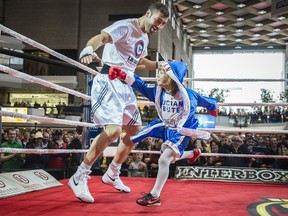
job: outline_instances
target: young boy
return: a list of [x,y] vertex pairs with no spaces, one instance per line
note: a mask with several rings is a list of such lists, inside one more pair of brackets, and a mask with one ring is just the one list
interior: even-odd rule
[[160,119],[154,120],[148,125],[144,127],[141,131],[131,138],[132,142],[137,143],[147,137],[154,137],[162,139],[163,143],[161,147],[161,155],[159,159],[159,167],[156,181],[152,190],[143,197],[138,199],[136,203],[143,206],[157,206],[161,205],[160,198],[160,194],[169,175],[169,165],[179,159],[190,158],[194,162],[200,155],[200,150],[196,149],[185,152],[184,151],[188,144],[191,137],[198,137],[204,139],[210,139],[210,133],[198,130],[194,130],[198,127],[198,121],[194,114],[197,106],[205,107],[210,115],[217,117],[218,113],[217,108],[217,102],[215,98],[206,97],[200,95],[196,92],[183,86],[182,82],[185,76],[187,69],[186,63],[180,62],[159,62],[159,69],[156,75],[156,79],[157,85],[153,86],[142,81],[136,74],[132,75],[128,74],[117,67],[112,67],[109,72],[109,77],[111,80],[118,78],[124,81],[142,94],[150,100],[154,102]]

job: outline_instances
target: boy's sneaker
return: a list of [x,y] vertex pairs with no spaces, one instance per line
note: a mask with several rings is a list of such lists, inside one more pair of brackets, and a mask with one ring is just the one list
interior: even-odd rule
[[79,181],[77,181],[76,175],[78,171],[69,179],[68,186],[70,187],[77,198],[84,202],[91,203],[95,202],[94,201],[94,199],[91,195],[88,188],[88,179],[92,178],[88,175],[92,172],[89,170],[83,170],[80,172]]
[[196,148],[192,150],[194,151],[193,152],[194,154],[192,158],[189,158],[190,162],[190,164],[191,164],[195,163],[198,158],[199,158],[201,154],[201,150],[197,148]]
[[105,184],[113,186],[116,190],[123,192],[129,193],[131,191],[130,188],[124,185],[119,176],[120,175],[109,175],[107,171],[106,171],[104,175],[102,177],[102,182]]
[[160,197],[158,197],[158,198],[154,196],[150,193],[147,194],[143,197],[138,199],[136,202],[138,204],[144,206],[160,206],[161,204]]

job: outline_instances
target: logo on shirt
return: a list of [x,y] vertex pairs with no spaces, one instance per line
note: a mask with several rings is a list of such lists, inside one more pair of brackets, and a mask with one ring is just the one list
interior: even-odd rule
[[138,41],[135,45],[135,54],[136,58],[139,58],[142,54],[144,50],[144,42],[142,40]]

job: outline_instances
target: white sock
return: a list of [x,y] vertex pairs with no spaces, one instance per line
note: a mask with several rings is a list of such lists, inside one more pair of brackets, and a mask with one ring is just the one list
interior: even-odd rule
[[117,163],[113,161],[112,161],[109,166],[108,170],[108,174],[111,175],[118,176],[120,172],[121,166],[122,164]]
[[92,167],[84,163],[84,161],[80,164],[80,168],[82,168],[84,170],[90,170],[91,168]]
[[158,172],[157,176],[156,181],[153,188],[150,193],[154,196],[156,197],[160,197],[160,194],[169,175],[169,167],[172,160],[173,162],[174,156],[174,152],[172,149],[168,148],[164,150],[159,159],[158,166],[159,164]]

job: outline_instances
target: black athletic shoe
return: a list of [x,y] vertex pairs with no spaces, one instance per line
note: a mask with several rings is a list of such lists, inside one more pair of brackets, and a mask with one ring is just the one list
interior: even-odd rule
[[138,199],[136,202],[138,204],[144,206],[160,206],[161,204],[160,197],[158,197],[158,198],[154,196],[150,193],[147,194],[143,197]]

